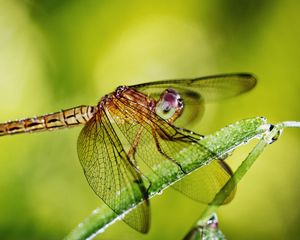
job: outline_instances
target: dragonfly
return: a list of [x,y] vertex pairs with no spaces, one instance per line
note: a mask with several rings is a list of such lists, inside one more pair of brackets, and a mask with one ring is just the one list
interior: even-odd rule
[[[195,149],[193,158],[197,158],[205,151],[213,161],[174,184],[173,187],[194,200],[208,204],[230,177],[232,173],[228,165],[201,143],[202,136],[179,126],[183,126],[202,117],[205,102],[219,101],[242,94],[252,89],[256,84],[256,78],[250,73],[232,73],[187,79],[165,80],[127,86],[121,86],[111,93],[106,95],[94,106],[83,105],[52,113],[25,119],[0,123],[0,136],[68,128],[83,125],[77,143],[77,152],[85,176],[90,186],[99,198],[130,226],[141,233],[149,232],[150,222],[149,190],[151,186],[151,180],[147,178],[148,172],[154,173],[157,178],[164,179],[163,173],[157,171],[157,166],[163,163],[171,169],[176,169],[184,174],[189,173],[180,161],[176,159],[175,155],[193,144]],[[139,204],[128,213],[124,215],[124,209],[128,201]],[[232,193],[227,202],[232,200]]]

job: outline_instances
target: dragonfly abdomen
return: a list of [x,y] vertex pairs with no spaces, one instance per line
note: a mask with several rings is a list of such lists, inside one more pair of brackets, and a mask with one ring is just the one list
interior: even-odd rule
[[0,136],[16,134],[21,133],[42,131],[51,130],[69,127],[76,126],[82,124],[84,124],[93,117],[96,111],[96,108],[91,106],[80,106],[68,109],[57,112],[36,117],[23,119],[21,120],[11,121],[4,123],[0,124]]

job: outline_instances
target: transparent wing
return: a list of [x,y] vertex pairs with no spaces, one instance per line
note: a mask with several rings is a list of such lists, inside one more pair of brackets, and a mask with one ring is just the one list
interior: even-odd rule
[[[204,166],[207,162],[217,157],[217,156],[199,142],[192,134],[188,134],[171,125],[149,110],[138,103],[132,101],[121,96],[117,101],[114,102],[115,106],[113,113],[111,112],[110,117],[115,124],[114,125],[124,137],[123,142],[127,141],[127,146],[132,146],[126,151],[130,152],[133,147],[135,150],[133,154],[137,165],[146,176],[151,176],[151,173],[154,173],[156,177],[153,181],[163,181],[168,184],[168,177],[178,171],[182,170],[187,172],[190,170],[181,168],[183,161],[198,162],[199,165],[204,164],[197,172],[190,175],[195,177],[184,176],[183,181],[180,185],[178,184],[176,188],[193,199],[203,203],[209,203],[212,197],[220,190],[220,186],[224,185],[230,176],[222,166],[214,163]],[[185,150],[189,148],[193,144],[193,151],[186,154]],[[203,185],[202,179],[205,181]]]
[[85,126],[80,133],[78,140],[78,155],[86,177],[89,184],[96,194],[118,215],[122,214],[129,204],[135,204],[143,200],[145,200],[122,219],[129,225],[140,232],[147,232],[149,228],[149,210],[146,190],[141,177],[135,169],[124,150],[121,143],[104,111],[99,112],[101,113],[95,115]]
[[234,73],[230,74],[217,75],[202,77],[191,79],[166,80],[134,85],[130,86],[138,90],[148,94],[151,96],[159,96],[164,90],[168,88],[172,88],[178,91],[183,98],[186,104],[198,104],[199,100],[203,98],[207,102],[216,101],[236,96],[243,93],[248,91],[253,88],[256,84],[256,78],[252,74],[244,73]]
[[252,74],[244,73],[235,73],[231,74],[216,75],[190,79],[166,80],[134,85],[132,87],[147,94],[155,99],[158,99],[161,93],[168,88],[173,88],[178,92],[183,100],[185,106],[186,106],[181,119],[187,119],[186,122],[189,122],[201,116],[203,112],[203,103],[218,101],[239,95],[252,89],[256,84],[256,78]]
[[[218,160],[214,160],[207,165],[200,168],[191,174],[185,177],[181,180],[172,185],[174,189],[178,190],[192,199],[198,202],[205,203],[209,203],[213,200],[215,196],[222,188],[231,177],[232,173],[229,167],[222,161]],[[235,189],[233,189],[227,198],[224,202],[224,204],[229,203],[233,198],[235,194]]]

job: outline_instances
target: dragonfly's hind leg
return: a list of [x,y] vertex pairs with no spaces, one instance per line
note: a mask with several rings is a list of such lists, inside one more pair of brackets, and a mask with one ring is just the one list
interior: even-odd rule
[[146,188],[147,195],[149,192],[149,190],[152,185],[152,183],[150,179],[145,175],[143,173],[135,163],[136,161],[134,156],[136,155],[134,153],[132,157],[129,157],[129,155],[128,155],[128,159],[130,162],[132,166],[135,170],[142,178],[142,179],[146,179],[146,180],[148,184],[147,185],[149,186],[145,186]]
[[142,132],[143,131],[143,127],[141,125],[132,144],[129,150],[127,156],[128,154],[129,158],[133,160],[133,164],[138,167],[137,162],[135,158],[137,147],[140,141]]
[[[149,189],[151,188],[152,184],[151,180],[145,175],[144,175],[138,167],[137,165],[133,164],[132,165],[133,167],[136,171],[141,177],[141,178],[146,180],[148,184],[147,185],[149,186],[147,186],[144,184],[146,188],[146,192],[148,196],[149,193]],[[132,162],[130,159],[129,161],[132,163]]]
[[159,143],[156,133],[156,132],[152,127],[152,134],[155,141],[156,147],[159,153],[163,155],[164,157],[172,162],[177,165],[184,174],[186,174],[186,172],[178,162],[173,159],[165,153],[162,150]]
[[129,150],[127,155],[128,155],[129,160],[132,164],[132,165],[137,172],[142,176],[142,178],[146,179],[149,185],[146,190],[147,192],[148,194],[149,192],[150,187],[151,189],[152,184],[151,180],[145,175],[142,173],[138,166],[136,159],[136,154],[137,148],[141,138],[142,130],[143,132],[143,127],[141,126],[138,131],[136,136]]

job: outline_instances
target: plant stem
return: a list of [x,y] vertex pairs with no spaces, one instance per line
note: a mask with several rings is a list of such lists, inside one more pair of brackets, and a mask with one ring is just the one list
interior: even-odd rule
[[300,122],[292,121],[282,122],[274,125],[272,131],[267,131],[262,135],[260,140],[234,173],[233,175],[219,192],[217,193],[215,197],[201,215],[196,224],[194,225],[184,239],[188,239],[187,236],[193,231],[194,231],[197,226],[203,222],[203,220],[208,218],[217,210],[220,205],[222,205],[231,192],[235,189],[236,186],[248,171],[253,164],[256,160],[261,154],[265,148],[267,146],[277,140],[281,133],[284,128],[300,128]]
[[[266,123],[266,119],[259,117],[250,119],[242,120],[228,126],[208,136],[201,140],[201,144],[218,156],[222,157],[239,146],[246,143],[254,138],[262,139],[248,156],[237,170],[234,175],[215,197],[202,216],[206,216],[215,211],[218,206],[222,204],[231,191],[246,173],[257,158],[268,144],[277,139],[273,138],[280,135],[277,133],[286,127],[300,127],[300,123],[294,122],[284,122],[276,125],[270,133],[270,128],[272,125]],[[104,205],[100,206],[102,207],[95,209],[92,214],[82,221],[65,239],[74,240],[92,238],[106,229],[111,224],[120,219],[113,211]],[[182,165],[191,172],[214,160],[207,157],[204,153],[196,159],[190,158],[192,157],[197,145],[192,145],[179,154],[177,161],[182,162]],[[150,198],[162,192],[163,190],[171,185],[185,176],[181,174],[166,172],[170,175],[164,175],[166,180],[165,182],[157,181],[153,181],[151,189],[149,191],[149,196]],[[133,203],[128,202],[126,209],[123,210],[124,214],[133,208]],[[166,170],[162,164],[157,171],[161,171],[161,174],[165,174]],[[149,179],[155,179],[150,174]]]

